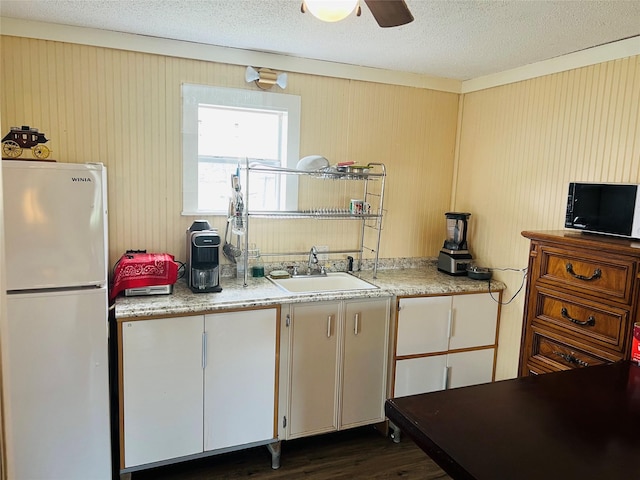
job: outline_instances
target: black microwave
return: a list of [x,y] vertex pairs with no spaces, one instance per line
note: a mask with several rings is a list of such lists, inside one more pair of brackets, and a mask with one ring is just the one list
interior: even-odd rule
[[605,183],[585,183],[575,182],[569,184],[568,198],[566,212],[565,227],[580,230],[587,232],[634,238],[640,238],[640,199],[638,195],[639,184]]

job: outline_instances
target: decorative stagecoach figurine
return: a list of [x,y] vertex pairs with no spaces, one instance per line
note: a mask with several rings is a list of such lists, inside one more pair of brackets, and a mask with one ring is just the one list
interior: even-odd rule
[[30,149],[34,158],[41,160],[47,159],[52,151],[43,143],[49,142],[44,133],[40,133],[38,129],[27,126],[11,127],[9,133],[2,138],[2,153],[4,159],[15,159],[20,157],[25,148]]

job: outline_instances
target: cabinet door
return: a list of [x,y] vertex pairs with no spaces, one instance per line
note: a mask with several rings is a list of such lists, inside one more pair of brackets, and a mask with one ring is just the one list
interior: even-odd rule
[[394,397],[399,397],[442,390],[446,388],[447,380],[447,354],[406,359],[396,361]]
[[481,346],[495,345],[498,308],[498,303],[494,301],[489,293],[453,295],[453,315],[451,329],[451,336],[449,340],[449,350],[451,350]]
[[394,397],[399,397],[442,390],[449,388],[453,388],[490,382],[492,381],[495,349],[478,350],[400,360],[396,361],[396,371]]
[[291,348],[289,422],[289,438],[337,430],[337,393],[338,343],[340,302],[320,302],[312,304],[295,305],[291,309]]
[[125,468],[203,452],[202,434],[203,385],[202,354],[203,316],[122,322],[122,350],[124,437],[124,458]]
[[204,381],[204,450],[212,450],[275,438],[275,393],[276,371],[277,321],[276,309],[251,310],[205,315],[206,348],[206,363]]
[[443,352],[448,349],[449,319],[451,307],[451,296],[404,298],[399,301],[396,353],[397,356],[436,352]]
[[472,351],[454,353],[447,355],[448,377],[448,381],[447,388],[453,388],[491,382],[493,375],[494,358],[495,348]]
[[389,299],[377,299],[375,300],[347,301],[345,310],[341,418],[340,428],[367,424],[385,420],[384,403],[386,395],[388,336]]

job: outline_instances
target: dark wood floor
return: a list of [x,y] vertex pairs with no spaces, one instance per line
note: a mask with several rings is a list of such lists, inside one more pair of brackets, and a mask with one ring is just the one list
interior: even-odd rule
[[132,480],[203,480],[244,479],[294,480],[301,479],[311,480],[390,479],[417,480],[451,480],[440,468],[409,439],[404,437],[399,444],[395,444],[372,427],[364,427],[347,431],[288,441],[282,443],[281,467],[277,470],[271,470],[271,456],[265,446],[181,463],[133,473]]

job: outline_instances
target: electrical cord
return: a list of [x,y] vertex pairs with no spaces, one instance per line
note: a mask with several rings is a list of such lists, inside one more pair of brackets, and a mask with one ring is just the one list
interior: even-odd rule
[[522,269],[510,268],[493,268],[490,270],[508,271],[521,272],[523,273],[521,285],[518,289],[509,300],[505,302],[501,302],[493,296],[493,292],[491,290],[491,279],[488,279],[488,287],[489,293],[491,297],[494,301],[500,305],[507,305],[511,303],[522,290],[525,284],[526,279],[528,274],[528,267]]

